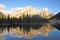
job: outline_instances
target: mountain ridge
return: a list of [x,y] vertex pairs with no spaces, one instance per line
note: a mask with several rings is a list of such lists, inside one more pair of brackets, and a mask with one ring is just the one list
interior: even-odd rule
[[17,10],[17,11],[12,13],[7,15],[4,15],[2,11],[2,13],[4,16],[8,17],[8,15],[9,15],[10,18],[16,18],[23,17],[23,13],[25,17],[26,15],[27,17],[27,14],[32,17],[32,16],[36,15],[40,15],[40,17],[48,19],[54,16],[55,15],[51,12],[49,12],[47,8],[43,8],[39,11],[35,8],[31,6],[28,6],[21,9],[22,10]]
[[18,18],[24,14],[26,17],[27,14],[31,16],[39,14],[37,15],[40,15],[42,17],[47,19],[52,17],[53,15],[54,17],[54,14],[50,12],[49,12],[47,8],[43,8],[39,11],[35,8],[32,7],[32,6],[29,6],[25,7],[19,11],[16,12],[12,14],[10,14],[10,17],[14,17]]

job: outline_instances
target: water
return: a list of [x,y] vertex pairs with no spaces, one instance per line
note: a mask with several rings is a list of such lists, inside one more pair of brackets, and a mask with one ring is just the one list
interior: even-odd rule
[[30,25],[18,26],[14,27],[16,26],[12,27],[14,26],[10,27],[11,26],[7,27],[9,26],[4,27],[6,26],[0,28],[0,39],[3,40],[60,40],[60,30],[59,30],[55,28],[54,27],[54,26],[49,25],[51,24],[48,24],[44,25],[33,25],[35,26]]

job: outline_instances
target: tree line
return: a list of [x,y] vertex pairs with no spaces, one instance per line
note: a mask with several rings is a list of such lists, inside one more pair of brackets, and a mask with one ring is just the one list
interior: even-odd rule
[[32,18],[29,14],[28,16],[28,12],[26,16],[23,14],[23,16],[21,16],[18,18],[12,17],[14,18],[10,18],[8,14],[7,18],[4,18],[2,14],[2,17],[0,20],[0,23],[39,23],[41,21],[39,19],[35,18],[32,16]]

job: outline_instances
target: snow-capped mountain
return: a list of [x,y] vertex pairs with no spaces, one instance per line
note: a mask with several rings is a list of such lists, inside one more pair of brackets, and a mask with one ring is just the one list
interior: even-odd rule
[[35,8],[30,6],[26,6],[28,7],[25,7],[22,9],[18,11],[11,14],[10,13],[10,17],[20,18],[18,17],[23,16],[23,13],[26,17],[27,14],[31,16],[39,14],[37,15],[39,15],[44,18],[48,18],[47,19],[53,16],[54,14],[50,12],[49,12],[47,8],[43,8],[39,11]]
[[48,19],[49,18],[53,17],[55,15],[51,12],[49,12],[47,8],[42,8],[39,12],[41,17]]

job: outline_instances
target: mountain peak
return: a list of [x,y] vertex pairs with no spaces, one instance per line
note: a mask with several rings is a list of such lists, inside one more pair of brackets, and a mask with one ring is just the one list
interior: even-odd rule
[[44,18],[48,18],[47,19],[52,17],[54,14],[53,13],[48,11],[48,8],[43,8],[39,11],[40,15]]
[[49,9],[47,8],[42,8],[40,11],[36,10],[37,9],[31,6],[26,6],[28,7],[24,7],[22,10],[18,11],[12,15],[10,16],[15,17],[20,18],[18,17],[23,16],[23,14],[26,16],[28,12],[28,15],[33,16],[33,15],[37,15],[37,14],[44,18],[48,18],[47,19],[53,16],[53,14],[47,10]]
[[42,8],[41,11],[43,11],[48,12],[48,8]]
[[25,9],[23,10],[28,11],[33,11],[31,10],[36,11],[36,9],[31,6],[28,6],[23,8]]

